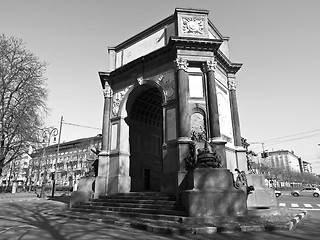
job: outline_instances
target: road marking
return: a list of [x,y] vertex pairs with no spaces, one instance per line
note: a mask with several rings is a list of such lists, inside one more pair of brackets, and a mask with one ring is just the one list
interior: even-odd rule
[[310,204],[304,204],[304,206],[308,208],[312,208],[312,205]]
[[302,210],[309,211],[320,211],[320,209],[308,208],[301,208],[298,210],[304,211]]
[[285,207],[286,205],[286,203],[279,203],[280,208],[281,207]]
[[299,207],[299,205],[294,203],[293,204],[292,202],[291,207]]
[[318,207],[320,207],[320,204],[317,204]]

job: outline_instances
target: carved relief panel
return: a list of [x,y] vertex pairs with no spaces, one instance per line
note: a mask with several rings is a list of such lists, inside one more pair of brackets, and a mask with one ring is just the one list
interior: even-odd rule
[[165,101],[175,99],[176,95],[175,90],[175,85],[174,72],[173,70],[169,70],[167,71],[148,78],[144,79],[141,77],[140,76],[137,80],[140,85],[141,85],[148,82],[149,81],[153,81],[155,82],[162,87],[163,90],[165,95]]
[[208,23],[207,14],[201,14],[203,13],[195,14],[197,13],[192,14],[182,13],[178,15],[178,35],[181,36],[207,38],[209,37],[208,27]]
[[123,99],[125,95],[132,86],[132,85],[126,88],[116,92],[115,91],[113,95],[112,112],[112,117],[116,117],[119,113],[119,109],[121,102]]

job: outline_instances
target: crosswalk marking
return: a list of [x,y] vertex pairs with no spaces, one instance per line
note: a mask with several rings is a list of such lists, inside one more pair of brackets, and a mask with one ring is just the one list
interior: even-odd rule
[[292,208],[310,208],[312,211],[312,209],[316,209],[320,208],[320,204],[300,204],[300,205],[296,203],[279,203],[278,206],[281,207],[287,207],[288,204],[290,207],[290,204]]

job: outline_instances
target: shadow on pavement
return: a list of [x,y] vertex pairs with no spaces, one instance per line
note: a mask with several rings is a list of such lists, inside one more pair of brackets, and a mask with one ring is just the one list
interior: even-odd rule
[[[48,200],[42,199],[35,199],[31,201],[19,202],[10,202],[0,204],[0,239],[20,239],[73,240],[81,240],[118,239],[122,240],[137,239],[180,239],[228,239],[232,240],[241,239],[307,239],[318,239],[320,234],[319,225],[319,219],[312,218],[307,218],[298,228],[293,231],[259,232],[245,233],[241,232],[226,234],[216,234],[212,236],[195,235],[177,236],[164,235],[128,228],[122,226],[112,225],[104,223],[65,218],[43,214],[49,210],[60,210],[67,207],[68,202],[68,198],[57,197]],[[11,229],[6,232],[6,228]]]

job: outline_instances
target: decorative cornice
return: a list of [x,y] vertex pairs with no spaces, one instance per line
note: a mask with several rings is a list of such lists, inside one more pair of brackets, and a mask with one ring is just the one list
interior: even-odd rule
[[208,51],[215,51],[219,48],[223,41],[224,40],[216,39],[201,38],[189,37],[170,37],[169,44],[167,44],[173,46],[177,49],[183,49],[188,50],[193,49],[191,50]]
[[223,68],[227,73],[231,73],[235,74],[242,66],[242,64],[240,63],[233,63],[219,50],[215,53],[215,57],[217,61],[217,62],[221,68]]
[[188,69],[188,63],[186,59],[178,58],[173,62],[175,62],[176,70],[179,71],[177,70],[182,70],[187,71]]
[[98,72],[102,88],[106,87],[105,86],[105,82],[107,82],[109,78],[110,72]]

